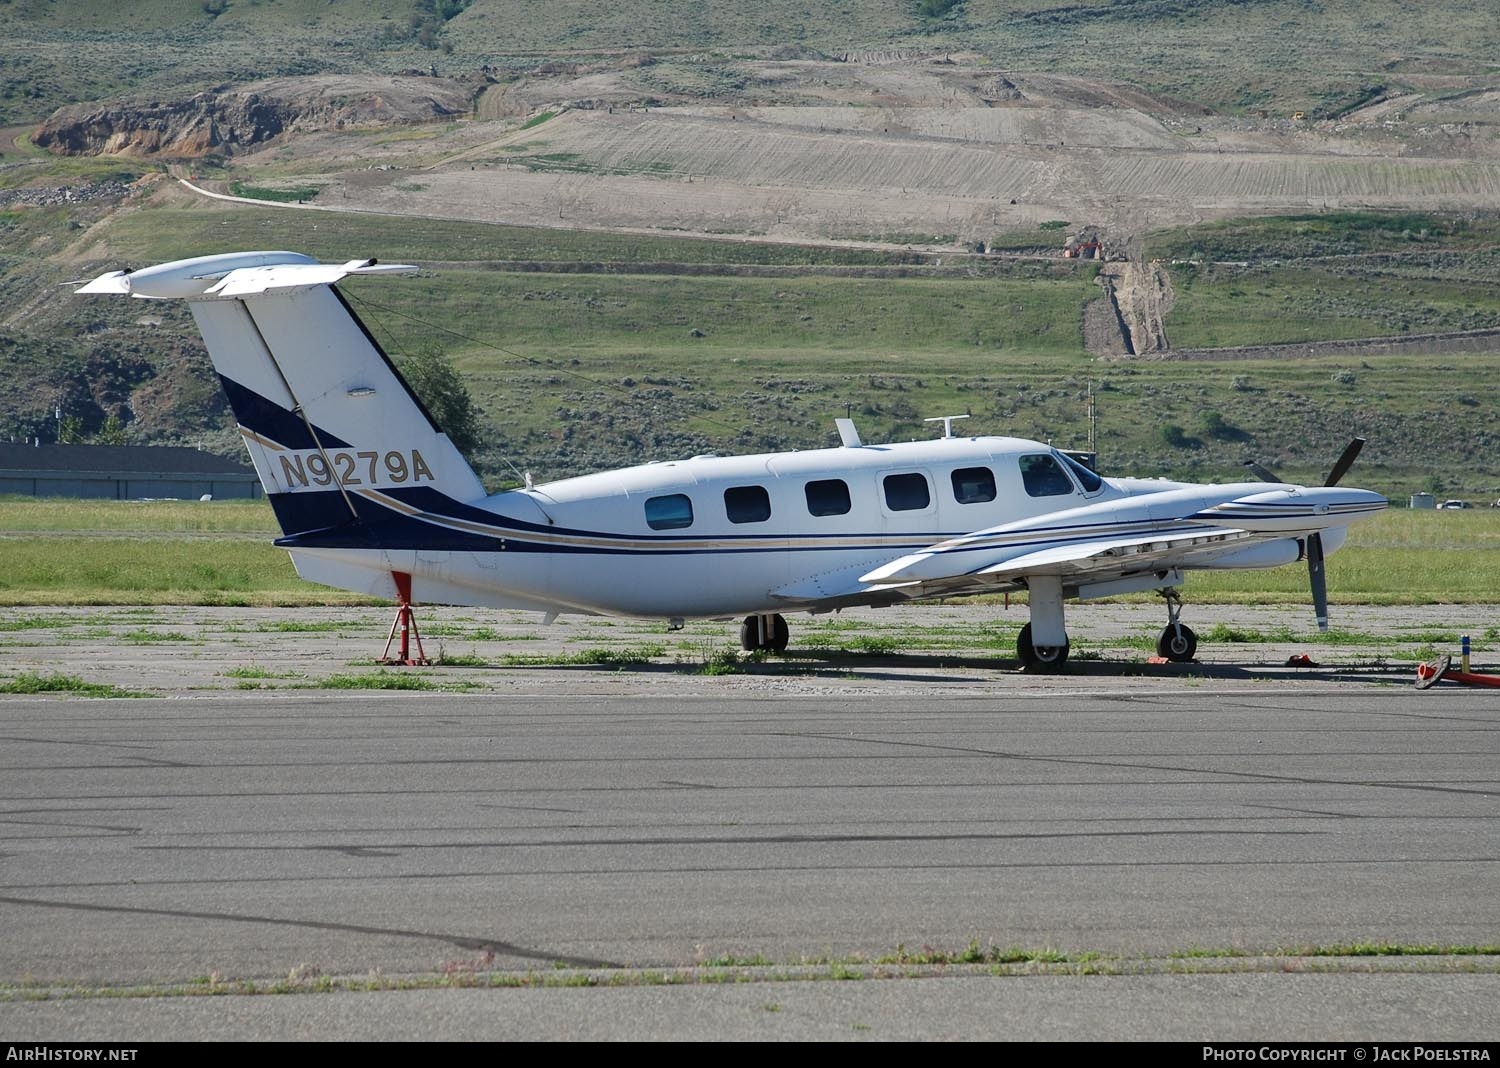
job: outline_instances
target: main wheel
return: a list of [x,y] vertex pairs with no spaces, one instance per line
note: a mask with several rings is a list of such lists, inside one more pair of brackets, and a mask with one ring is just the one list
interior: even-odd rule
[[1071,643],[1065,640],[1063,646],[1044,646],[1039,648],[1033,645],[1031,637],[1031,624],[1023,625],[1017,641],[1017,652],[1023,668],[1047,671],[1059,670],[1067,659]]
[[774,614],[771,618],[771,628],[765,648],[769,651],[779,654],[784,653],[789,643],[789,627],[782,614]]
[[740,629],[740,638],[741,648],[746,651],[768,651],[778,653],[784,652],[789,643],[789,626],[781,614],[774,614],[769,617],[769,626],[763,643],[761,638],[760,617],[755,615],[747,616],[742,622]]
[[1173,662],[1189,662],[1193,660],[1197,646],[1197,637],[1192,629],[1184,625],[1169,625],[1163,630],[1156,643],[1157,654]]

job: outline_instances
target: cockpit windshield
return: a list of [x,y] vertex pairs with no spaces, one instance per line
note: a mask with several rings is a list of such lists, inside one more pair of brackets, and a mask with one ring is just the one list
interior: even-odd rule
[[1054,454],[1064,463],[1083,488],[1085,494],[1091,494],[1100,490],[1104,484],[1101,477],[1087,467],[1063,453]]

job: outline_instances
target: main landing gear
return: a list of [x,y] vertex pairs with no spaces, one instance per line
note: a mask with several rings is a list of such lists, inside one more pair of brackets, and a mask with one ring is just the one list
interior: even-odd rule
[[1065,630],[1062,580],[1057,576],[1032,576],[1028,581],[1030,621],[1024,626],[1018,638],[1017,651],[1023,669],[1033,671],[1059,671],[1067,660],[1070,644]]
[[752,652],[759,651],[773,652],[779,654],[786,650],[789,640],[789,627],[783,616],[779,614],[759,614],[746,617],[741,624],[740,633],[740,643],[743,650]]
[[1169,621],[1158,638],[1156,645],[1157,655],[1173,662],[1189,662],[1194,659],[1198,640],[1194,631],[1180,622],[1182,603],[1180,596],[1173,587],[1161,591],[1167,605]]
[[[1030,603],[1030,620],[1021,630],[1017,643],[1017,652],[1022,668],[1029,671],[1045,672],[1060,670],[1067,660],[1071,645],[1065,630],[1061,578],[1049,576],[1031,576],[1027,583]],[[1176,589],[1170,587],[1160,591],[1167,604],[1169,621],[1156,642],[1156,655],[1172,662],[1191,662],[1195,657],[1198,640],[1193,630],[1179,622],[1183,604]]]

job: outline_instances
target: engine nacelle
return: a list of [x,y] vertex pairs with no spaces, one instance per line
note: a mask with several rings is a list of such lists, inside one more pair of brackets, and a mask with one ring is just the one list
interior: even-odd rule
[[1236,498],[1203,510],[1187,518],[1214,525],[1258,532],[1297,531],[1345,526],[1351,521],[1373,515],[1389,506],[1386,498],[1372,491],[1334,487],[1287,487]]

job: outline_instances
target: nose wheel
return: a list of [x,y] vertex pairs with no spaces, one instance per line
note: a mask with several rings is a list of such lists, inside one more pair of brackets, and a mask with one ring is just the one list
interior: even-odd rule
[[741,648],[746,651],[762,651],[780,653],[785,651],[789,642],[789,628],[783,616],[779,614],[762,614],[745,617],[740,628],[740,638]]
[[1196,652],[1198,640],[1194,630],[1180,623],[1182,601],[1174,588],[1162,591],[1167,604],[1169,619],[1168,625],[1162,631],[1156,642],[1157,655],[1173,662],[1189,662],[1193,660]]

